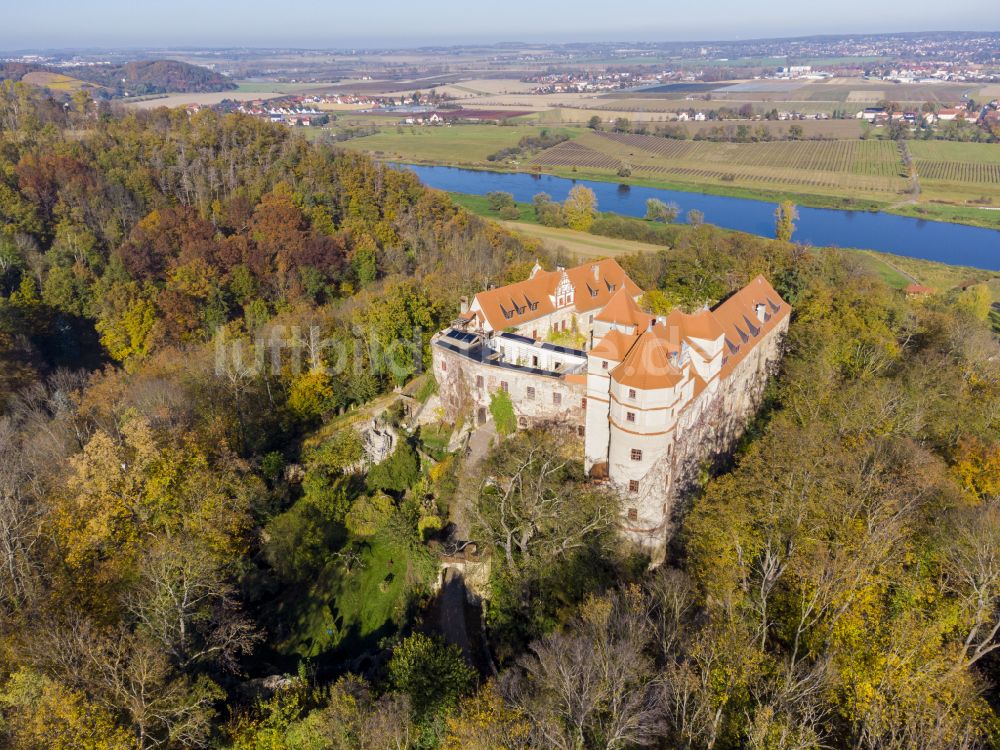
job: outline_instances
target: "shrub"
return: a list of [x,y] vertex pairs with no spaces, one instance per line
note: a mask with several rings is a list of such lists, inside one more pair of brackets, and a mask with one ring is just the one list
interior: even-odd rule
[[511,400],[509,394],[505,391],[496,391],[491,396],[490,407],[490,411],[495,423],[497,430],[500,434],[512,434],[516,429],[516,418]]
[[509,193],[501,191],[493,191],[486,195],[488,205],[490,210],[495,211],[501,211],[506,207],[515,206],[515,202],[513,196]]
[[377,492],[372,495],[364,495],[355,500],[351,508],[347,513],[344,520],[346,528],[353,534],[357,536],[373,536],[381,530],[388,524],[395,507],[393,500],[383,492]]
[[388,668],[391,681],[396,689],[409,695],[415,720],[419,721],[431,717],[439,711],[453,707],[461,696],[472,687],[474,676],[472,669],[466,665],[459,647],[419,633],[414,633],[399,644],[394,650]]
[[420,464],[417,454],[407,441],[401,440],[391,456],[375,466],[369,471],[366,482],[370,490],[377,490],[403,492],[413,485],[420,476]]

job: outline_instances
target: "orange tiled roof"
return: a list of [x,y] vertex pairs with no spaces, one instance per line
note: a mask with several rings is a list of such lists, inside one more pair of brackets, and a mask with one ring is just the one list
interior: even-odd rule
[[648,328],[654,317],[643,311],[636,302],[633,295],[623,286],[614,293],[608,303],[595,318],[599,321],[624,325],[633,326],[636,332],[640,332]]
[[[789,314],[790,308],[763,276],[759,276],[713,310],[703,310],[690,315],[677,310],[668,315],[664,324],[657,324],[639,335],[623,360],[612,372],[612,377],[621,384],[642,389],[652,389],[672,387],[684,379],[684,371],[676,366],[673,356],[679,352],[684,341],[703,357],[708,357],[691,339],[717,341],[723,339],[723,362],[720,375],[725,378],[757,343]],[[612,331],[596,345],[592,352],[617,351],[621,345],[618,339],[606,340],[619,332]]]
[[684,373],[674,364],[673,360],[679,349],[678,343],[671,341],[665,326],[655,326],[651,329],[641,334],[624,359],[612,372],[612,378],[618,383],[631,387],[648,390],[672,387],[683,380]]
[[577,310],[582,312],[605,307],[618,290],[623,289],[632,297],[641,295],[644,291],[637,286],[614,259],[601,259],[570,268],[566,272],[575,290],[575,302]]
[[[721,326],[725,336],[721,376],[725,378],[764,336],[790,314],[790,307],[777,293],[763,276],[759,275],[743,288],[735,293],[713,310],[712,314]],[[757,305],[763,305],[763,321],[758,316]]]
[[607,333],[592,349],[590,353],[594,356],[619,362],[623,360],[625,356],[638,337],[637,334],[626,334],[616,330],[612,330]]
[[934,293],[935,289],[916,283],[911,283],[904,288],[905,293],[911,295],[925,295]]
[[634,297],[643,292],[628,276],[614,259],[603,259],[560,271],[538,271],[529,279],[479,293],[475,298],[485,318],[495,330],[518,326],[552,313],[556,309],[552,298],[565,272],[574,290],[574,304],[578,313],[604,307],[618,290],[624,289]]
[[687,314],[676,308],[666,317],[666,325],[678,331],[681,338],[694,338],[714,341],[724,334],[719,323],[711,311],[705,309],[692,314]]

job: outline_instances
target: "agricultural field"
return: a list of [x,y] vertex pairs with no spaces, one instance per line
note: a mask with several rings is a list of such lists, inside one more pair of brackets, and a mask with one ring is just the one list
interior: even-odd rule
[[[750,123],[735,121],[697,121],[675,122],[666,108],[661,112],[624,106],[620,109],[588,109],[556,108],[514,118],[515,122],[546,124],[551,125],[556,124],[585,126],[591,117],[597,115],[606,125],[611,125],[616,118],[623,117],[636,124],[644,124],[651,128],[668,124],[683,129],[691,139],[698,134],[721,126],[735,129],[738,124],[749,124],[754,128],[764,126],[778,139],[785,137],[791,125],[797,125],[803,129],[803,138],[850,139],[861,137],[864,129],[862,121],[855,119],[809,119],[797,121],[757,121]],[[623,105],[635,105],[637,102],[616,102]],[[670,107],[670,113],[678,107]],[[760,106],[761,113],[766,108]]]
[[916,170],[921,184],[922,198],[928,201],[940,201],[1000,207],[1000,144],[962,143],[942,141],[913,141],[908,146],[913,156]]
[[[799,121],[808,135],[810,126],[844,128],[840,139],[738,143],[669,139],[658,136],[596,132],[584,127],[553,124],[547,128],[568,134],[571,139],[532,156],[502,167],[540,170],[566,177],[620,180],[627,169],[629,182],[667,188],[697,190],[750,197],[792,200],[805,205],[885,209],[921,218],[997,227],[1000,221],[1000,175],[1000,145],[928,141],[907,141],[922,188],[915,203],[899,144],[888,140],[859,138],[862,127],[856,120]],[[459,125],[437,127],[399,126],[387,115],[343,114],[328,128],[307,130],[311,137],[350,127],[377,127],[379,133],[342,142],[344,148],[365,151],[380,159],[481,168],[498,168],[486,157],[502,149],[512,147],[525,135],[537,136],[544,128],[532,115],[516,119],[517,126]],[[777,138],[785,133],[791,122],[754,122],[751,127],[767,127]],[[683,123],[690,137],[703,127],[718,127],[719,123]],[[720,124],[735,128],[735,122]]]
[[72,93],[82,89],[102,89],[99,85],[83,81],[64,74],[44,71],[33,71],[24,75],[23,81],[36,86],[44,87],[57,92]]
[[695,184],[754,188],[778,192],[818,193],[826,195],[861,194],[873,200],[896,201],[909,185],[898,146],[892,142],[855,140],[752,143],[722,143],[668,139],[656,136],[591,132],[542,152],[531,164],[559,172],[569,171],[617,174],[626,168],[631,176],[647,179],[664,179]]
[[377,134],[345,141],[342,145],[349,149],[365,151],[379,158],[417,163],[434,163],[458,166],[488,166],[487,156],[501,149],[515,146],[523,136],[538,136],[543,128],[535,126],[457,125],[436,127],[406,126],[385,129]]
[[174,93],[122,100],[121,103],[126,107],[137,109],[155,109],[161,107],[173,108],[194,104],[209,106],[217,104],[224,100],[247,101],[273,99],[283,95],[275,93],[268,94],[243,92],[238,90],[217,92],[200,92]]

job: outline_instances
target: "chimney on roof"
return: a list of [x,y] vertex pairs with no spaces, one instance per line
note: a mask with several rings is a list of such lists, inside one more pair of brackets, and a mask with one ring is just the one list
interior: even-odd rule
[[539,263],[537,257],[535,263],[531,271],[529,278],[534,278],[537,273],[543,270]]
[[464,315],[469,311],[469,301],[467,296],[461,296],[460,299],[460,313]]
[[764,303],[756,303],[755,308],[756,314],[759,321],[764,322],[765,320],[765,312],[766,308]]
[[593,264],[591,268],[595,281],[599,279],[599,265],[597,264]]

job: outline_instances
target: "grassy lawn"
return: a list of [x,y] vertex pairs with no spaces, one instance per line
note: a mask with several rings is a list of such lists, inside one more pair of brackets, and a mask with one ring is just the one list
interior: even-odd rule
[[453,425],[443,422],[438,422],[424,425],[420,429],[419,437],[421,441],[431,454],[436,455],[440,455],[446,450],[453,432]]
[[292,94],[327,89],[331,87],[332,83],[283,83],[263,81],[237,81],[237,92],[246,93],[271,93]]
[[280,647],[283,652],[312,658],[336,649],[356,653],[375,646],[379,639],[392,633],[403,623],[413,594],[429,582],[434,573],[434,564],[429,555],[397,542],[386,532],[366,540],[358,540],[352,543],[359,555],[349,571],[341,560],[330,561],[306,591],[288,592],[287,601],[295,607],[276,601],[276,614],[287,622],[290,633]]
[[[890,213],[931,220],[968,224],[993,229],[1000,229],[1000,210],[994,210],[972,206],[959,206],[924,202],[914,205],[907,204],[893,208]],[[1000,200],[995,205],[1000,209]]]
[[[499,213],[489,208],[487,196],[461,193],[450,193],[453,202],[474,214],[488,218],[499,220]],[[514,202],[520,213],[517,222],[537,224],[533,204],[524,202]]]
[[940,291],[951,289],[967,281],[985,282],[990,289],[993,301],[1000,301],[1000,272],[950,265],[919,259],[865,250],[852,251],[866,258],[872,263],[872,267],[880,273],[890,285],[902,288],[913,281]]
[[906,142],[915,159],[923,159],[935,161],[979,162],[1000,163],[1000,144],[980,143],[969,143],[935,140],[916,140]]
[[502,222],[509,229],[528,238],[537,240],[548,249],[557,254],[561,252],[582,260],[587,258],[608,257],[643,252],[656,252],[664,250],[664,246],[601,236],[568,229],[542,226],[536,223],[511,222]]

